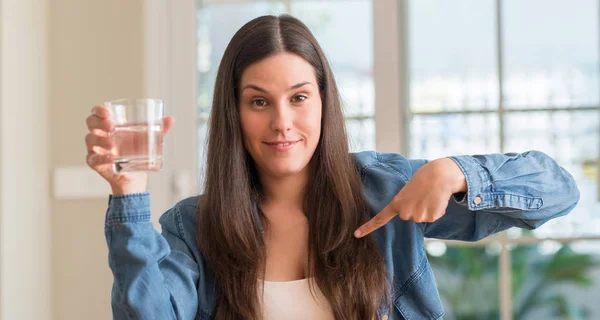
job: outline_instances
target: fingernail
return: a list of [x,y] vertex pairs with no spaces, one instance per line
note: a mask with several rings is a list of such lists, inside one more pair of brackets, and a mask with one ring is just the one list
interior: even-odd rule
[[363,233],[359,230],[357,230],[354,232],[354,236],[357,238],[359,238],[361,235]]

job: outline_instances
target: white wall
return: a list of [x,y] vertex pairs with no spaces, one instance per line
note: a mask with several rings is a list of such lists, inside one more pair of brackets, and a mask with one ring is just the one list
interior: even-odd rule
[[48,73],[47,0],[2,0],[0,6],[1,35],[0,54],[0,84],[0,140],[0,258],[0,320],[21,319],[51,319],[50,282],[51,253],[49,187],[49,130],[47,118],[50,110],[49,106],[47,81]]
[[[106,100],[121,97],[136,97],[145,95],[144,68],[144,0],[109,0],[97,1],[65,0],[52,0],[52,5],[49,9],[50,21],[50,99],[51,165],[52,169],[63,167],[84,167],[86,152],[84,137],[87,131],[85,121],[93,106]],[[99,198],[88,198],[76,200],[62,199],[53,199],[51,203],[52,213],[52,243],[53,247],[52,274],[53,318],[62,320],[77,319],[111,319],[110,294],[113,278],[108,266],[107,251],[104,235],[104,219],[108,198],[107,194]]]

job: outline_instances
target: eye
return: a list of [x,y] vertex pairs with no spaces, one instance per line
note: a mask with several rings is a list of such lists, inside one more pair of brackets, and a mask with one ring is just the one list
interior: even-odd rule
[[301,102],[306,100],[308,98],[304,95],[297,95],[292,98],[293,103],[294,102]]
[[253,106],[261,107],[265,107],[267,104],[267,102],[263,99],[255,99],[251,101]]

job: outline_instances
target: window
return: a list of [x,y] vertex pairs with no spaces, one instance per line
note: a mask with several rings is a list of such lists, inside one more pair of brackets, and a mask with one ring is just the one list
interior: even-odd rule
[[[415,0],[405,2],[408,9],[407,29],[408,79],[409,106],[406,120],[409,131],[406,153],[411,157],[430,159],[448,155],[499,152],[522,152],[533,149],[541,150],[553,157],[574,176],[581,191],[581,201],[569,216],[548,222],[544,227],[529,233],[517,228],[472,245],[453,242],[428,241],[428,250],[449,317],[466,318],[497,319],[501,314],[519,319],[544,319],[572,317],[587,307],[590,318],[598,317],[600,312],[586,296],[599,293],[600,278],[588,278],[600,270],[598,263],[577,267],[578,260],[599,259],[600,250],[600,233],[598,182],[600,98],[599,79],[598,1],[588,0],[575,2],[563,0],[542,1],[490,0]],[[595,285],[593,291],[588,291],[576,278],[585,278]],[[559,294],[559,288],[570,293]]]

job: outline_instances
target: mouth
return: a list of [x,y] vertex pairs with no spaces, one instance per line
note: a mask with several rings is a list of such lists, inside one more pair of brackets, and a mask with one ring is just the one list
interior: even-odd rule
[[285,151],[289,150],[294,147],[297,143],[301,141],[302,140],[291,141],[285,140],[287,141],[281,141],[263,142],[267,145],[278,151]]

